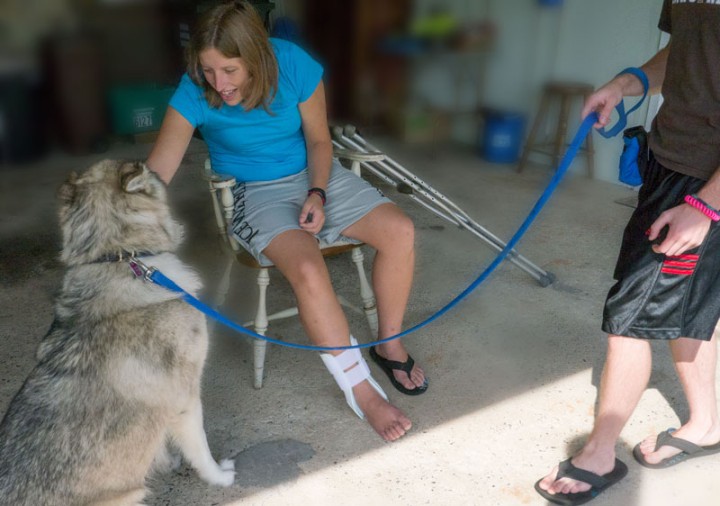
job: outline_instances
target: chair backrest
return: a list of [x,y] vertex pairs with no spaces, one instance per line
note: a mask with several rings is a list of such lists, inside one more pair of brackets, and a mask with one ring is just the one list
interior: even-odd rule
[[206,158],[202,171],[203,178],[207,181],[211,195],[214,212],[219,235],[221,236],[224,243],[229,246],[236,252],[242,249],[238,242],[234,240],[229,232],[234,210],[234,196],[232,190],[236,183],[236,179],[231,176],[218,174],[212,170],[210,158]]

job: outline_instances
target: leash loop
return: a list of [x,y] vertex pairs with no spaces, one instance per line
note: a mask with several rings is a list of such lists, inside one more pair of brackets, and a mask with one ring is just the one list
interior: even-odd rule
[[618,114],[619,118],[616,124],[609,130],[602,128],[598,129],[598,131],[603,137],[608,138],[614,137],[626,128],[627,124],[627,116],[639,108],[644,101],[649,91],[649,81],[645,72],[638,68],[634,67],[630,67],[623,70],[616,75],[616,77],[623,74],[632,74],[640,80],[643,86],[643,95],[637,103],[626,112],[624,106],[624,102],[622,99],[615,108]]

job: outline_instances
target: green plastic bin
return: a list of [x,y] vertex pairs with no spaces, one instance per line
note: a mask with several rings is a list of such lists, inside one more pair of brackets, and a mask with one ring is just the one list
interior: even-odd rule
[[159,130],[170,99],[175,91],[175,87],[149,84],[151,85],[117,86],[110,89],[109,96],[111,117],[113,132],[120,135],[128,135]]

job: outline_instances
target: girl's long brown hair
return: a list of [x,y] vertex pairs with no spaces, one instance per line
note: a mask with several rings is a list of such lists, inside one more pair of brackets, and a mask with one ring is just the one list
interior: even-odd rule
[[220,96],[205,79],[199,57],[200,53],[208,49],[215,49],[228,58],[241,58],[247,70],[249,78],[241,93],[243,97],[242,107],[247,111],[262,106],[267,112],[271,112],[269,107],[277,91],[278,81],[278,65],[266,30],[255,8],[244,0],[237,0],[213,7],[203,14],[193,32],[186,53],[188,64],[187,71],[193,81],[203,87],[208,104],[214,108],[219,108],[223,103]]

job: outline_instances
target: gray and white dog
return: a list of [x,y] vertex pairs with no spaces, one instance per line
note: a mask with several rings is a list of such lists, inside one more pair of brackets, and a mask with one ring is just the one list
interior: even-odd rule
[[234,464],[231,459],[216,463],[210,452],[204,431],[200,394],[201,374],[209,345],[205,317],[173,293],[135,276],[125,257],[134,251],[145,265],[154,266],[192,294],[201,287],[198,276],[174,254],[182,239],[184,229],[170,216],[164,184],[142,164],[104,160],[77,177],[73,173],[59,191],[63,248],[61,258],[68,268],[55,307],[55,321],[37,351],[38,363],[12,401],[0,425],[0,503],[4,505],[140,505],[146,493],[145,480],[149,472],[170,463],[166,444],[175,445],[206,482],[229,487],[234,481]]

